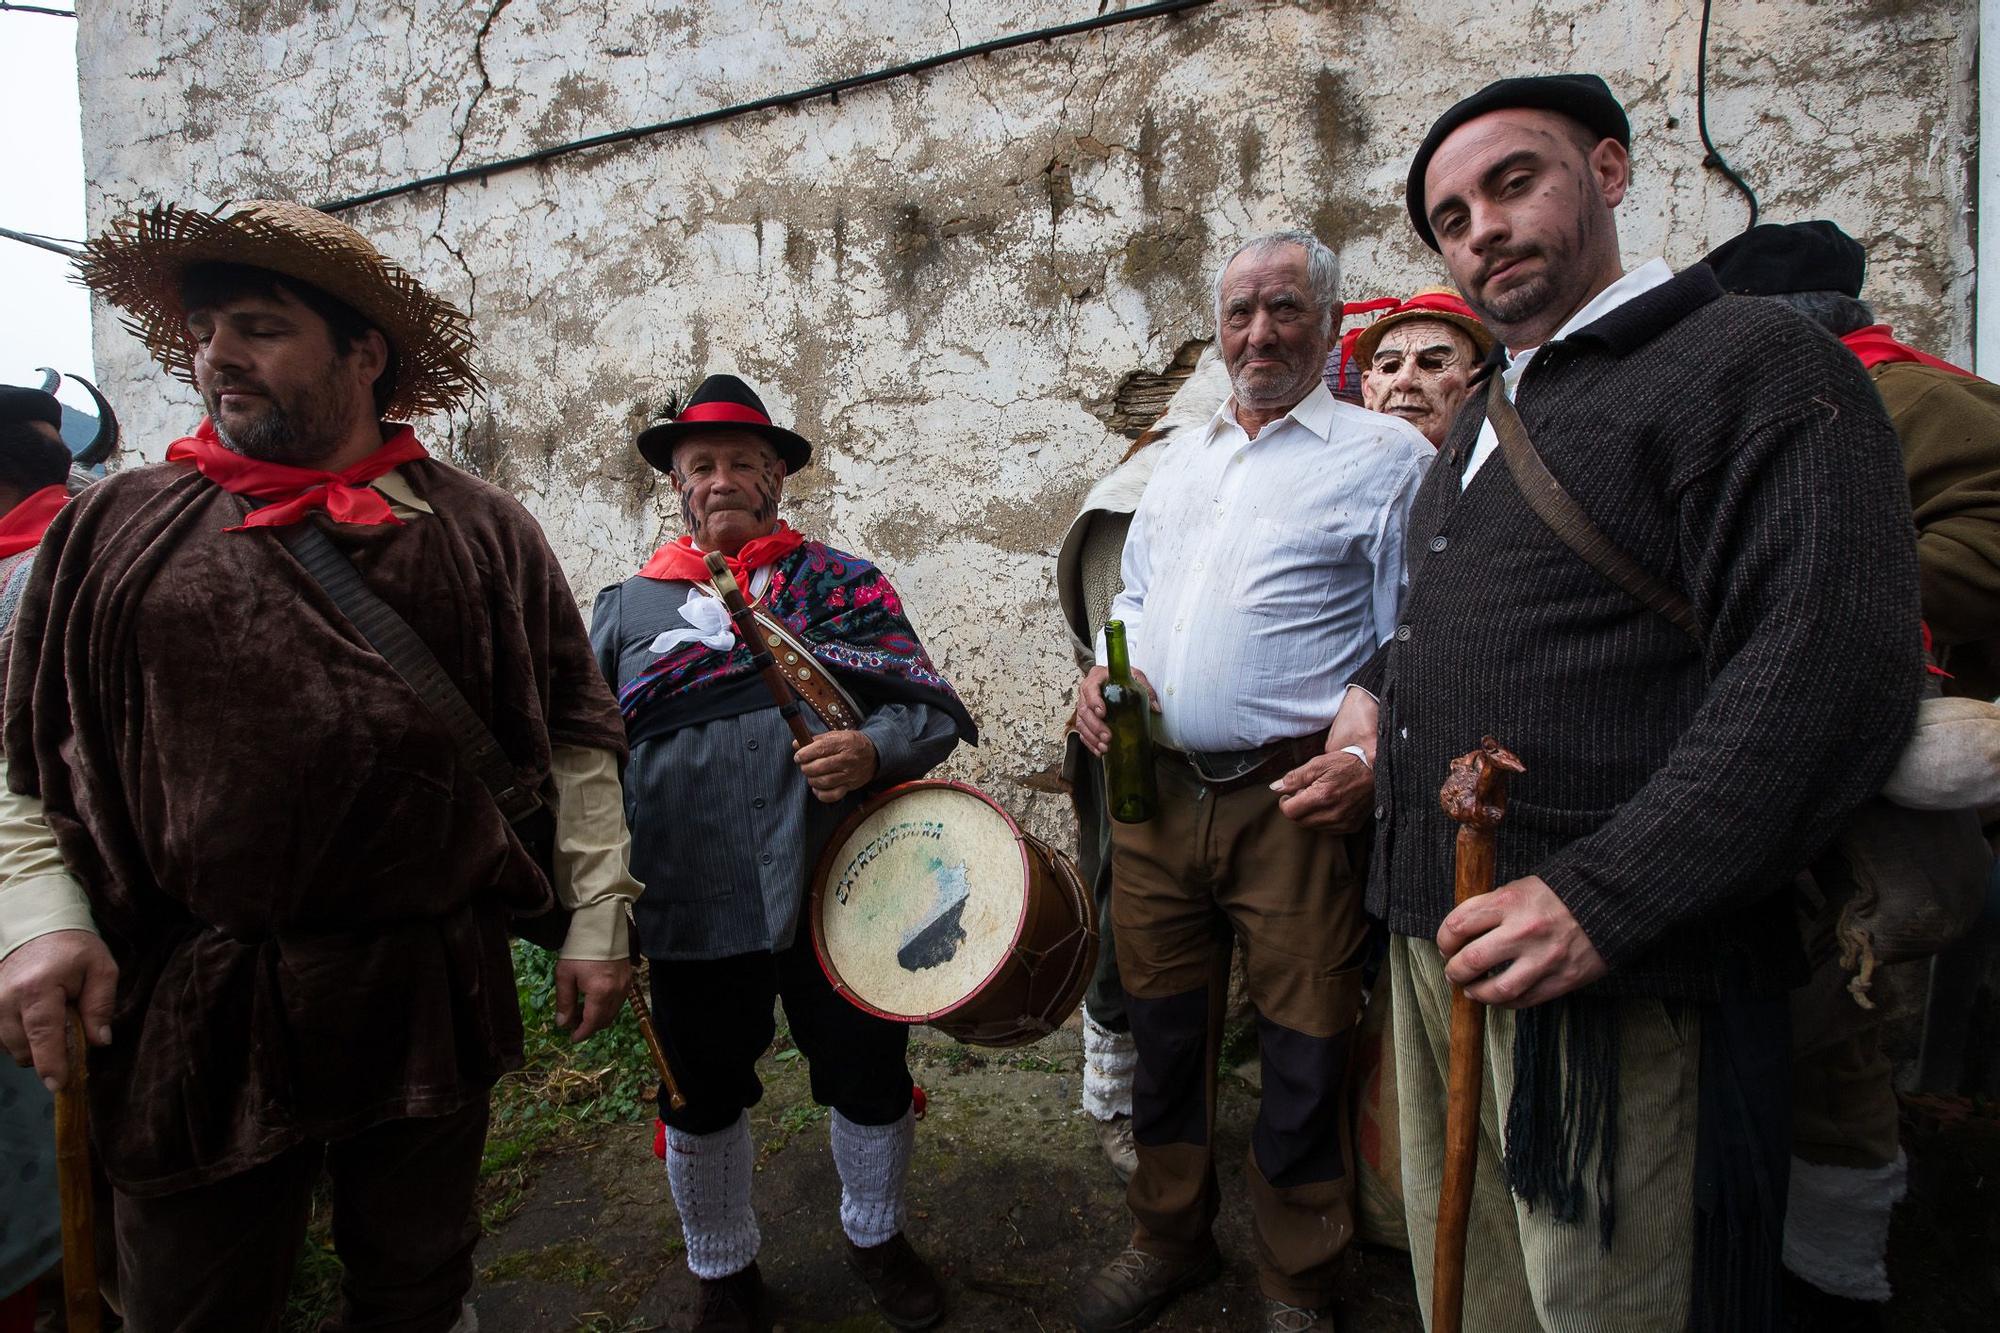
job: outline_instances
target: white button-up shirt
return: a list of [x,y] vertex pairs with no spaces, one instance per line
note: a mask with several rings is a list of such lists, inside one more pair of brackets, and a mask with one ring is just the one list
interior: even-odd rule
[[[1663,258],[1654,258],[1622,276],[1572,315],[1548,341],[1558,341],[1602,318],[1632,299],[1671,280],[1674,274]],[[1469,484],[1473,476],[1499,445],[1491,420],[1484,422],[1462,475],[1462,486]],[[1509,354],[1502,375],[1504,389],[1509,399],[1513,399],[1522,376],[1541,346],[1537,346]]]
[[1404,583],[1402,546],[1407,515],[1434,448],[1407,422],[1336,401],[1323,384],[1252,440],[1237,422],[1232,397],[1201,433],[1167,446],[1137,511],[1122,556],[1123,589],[1110,613],[1125,623],[1132,664],[1149,678],[1160,697],[1159,735],[1164,744],[1184,750],[1233,751],[1310,733],[1328,725],[1353,671],[1394,631]]

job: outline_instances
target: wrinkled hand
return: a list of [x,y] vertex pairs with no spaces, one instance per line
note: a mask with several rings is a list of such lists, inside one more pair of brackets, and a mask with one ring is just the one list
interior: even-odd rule
[[74,1003],[80,1010],[86,1035],[92,1045],[108,1045],[118,969],[101,937],[87,930],[63,930],[31,939],[0,961],[0,1042],[20,1066],[32,1065],[52,1093],[61,1089],[69,1077],[67,1010]]
[[616,1018],[625,998],[633,966],[627,960],[558,960],[555,972],[555,1020],[558,1027],[571,1033],[572,1039],[579,1042],[609,1026]]
[[1353,754],[1343,752],[1318,754],[1271,784],[1272,790],[1280,794],[1279,811],[1303,827],[1338,833],[1351,833],[1365,826],[1372,814],[1375,781],[1371,769]]
[[825,732],[794,752],[794,761],[801,769],[810,789],[822,803],[835,803],[874,779],[880,758],[871,739],[862,732],[850,730]]
[[1462,903],[1443,920],[1436,942],[1447,963],[1446,976],[1476,1002],[1521,1010],[1551,1000],[1601,978],[1609,968],[1565,905],[1543,879],[1529,875]]
[[[1083,678],[1079,687],[1076,714],[1077,731],[1085,746],[1100,757],[1107,751],[1111,737],[1102,691],[1108,676],[1108,669],[1100,665],[1092,668]],[[1157,692],[1142,672],[1133,667],[1132,677],[1146,691],[1153,712],[1160,712],[1160,706]]]

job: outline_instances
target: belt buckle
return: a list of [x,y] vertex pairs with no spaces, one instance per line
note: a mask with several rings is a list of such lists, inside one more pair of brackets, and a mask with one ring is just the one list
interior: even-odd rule
[[1240,779],[1262,765],[1268,757],[1267,749],[1227,752],[1188,751],[1188,760],[1197,775],[1206,783],[1219,785]]

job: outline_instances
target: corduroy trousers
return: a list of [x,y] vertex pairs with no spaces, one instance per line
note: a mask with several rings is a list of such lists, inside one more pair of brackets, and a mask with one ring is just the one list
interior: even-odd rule
[[[1611,1250],[1602,1249],[1595,1200],[1573,1224],[1531,1210],[1510,1193],[1503,1171],[1506,1113],[1513,1089],[1514,1014],[1498,1007],[1487,1010],[1475,1184],[1468,1240],[1463,1328],[1469,1333],[1685,1333],[1692,1287],[1700,1020],[1678,1014],[1658,1000],[1626,1000],[1619,1022],[1619,1094],[1614,1202],[1616,1222]],[[1391,935],[1389,956],[1404,1190],[1414,1277],[1426,1328],[1430,1327],[1437,1207],[1442,1180],[1450,1024],[1450,991],[1441,954],[1432,942]]]
[[1276,795],[1262,782],[1218,793],[1176,761],[1161,759],[1158,814],[1144,825],[1114,824],[1112,912],[1118,957],[1138,1059],[1133,1091],[1133,1127],[1139,1165],[1127,1189],[1138,1249],[1174,1258],[1192,1257],[1209,1247],[1218,1201],[1214,1161],[1215,1081],[1233,935],[1243,940],[1246,988],[1256,1014],[1262,1069],[1262,1101],[1252,1130],[1247,1174],[1256,1234],[1261,1289],[1269,1297],[1308,1307],[1331,1303],[1337,1257],[1353,1235],[1353,1176],[1346,1074],[1362,991],[1359,963],[1367,935],[1354,841],[1302,828],[1278,812]]

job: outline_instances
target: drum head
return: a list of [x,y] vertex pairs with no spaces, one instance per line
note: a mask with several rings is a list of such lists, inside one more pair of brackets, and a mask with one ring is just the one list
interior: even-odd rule
[[816,878],[813,929],[820,960],[832,980],[856,1002],[879,1015],[913,1023],[938,1017],[972,997],[1008,958],[1020,932],[1026,907],[1026,860],[1012,821],[980,793],[953,784],[920,782],[884,794],[838,832],[822,858]]

